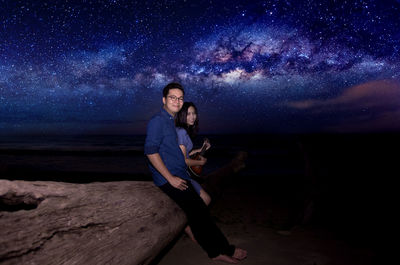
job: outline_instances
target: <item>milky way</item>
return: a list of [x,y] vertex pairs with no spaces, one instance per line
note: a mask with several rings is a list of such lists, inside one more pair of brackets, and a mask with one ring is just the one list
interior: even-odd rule
[[400,131],[400,1],[144,1],[11,1],[1,1],[0,48],[0,134],[53,133],[79,134],[84,133],[144,133],[147,120],[161,107],[161,89],[170,81],[180,81],[186,89],[185,100],[194,102],[199,106],[202,131],[211,133],[264,132],[296,133],[301,132],[337,132]]

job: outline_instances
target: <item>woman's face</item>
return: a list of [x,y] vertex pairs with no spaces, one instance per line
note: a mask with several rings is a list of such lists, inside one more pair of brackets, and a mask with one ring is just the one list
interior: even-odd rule
[[196,121],[197,115],[195,111],[195,108],[192,106],[191,105],[188,109],[187,116],[187,124],[191,126],[194,125],[195,121]]

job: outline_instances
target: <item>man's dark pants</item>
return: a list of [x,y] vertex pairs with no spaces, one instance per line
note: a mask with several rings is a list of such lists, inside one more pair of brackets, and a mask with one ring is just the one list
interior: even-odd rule
[[187,217],[189,225],[195,238],[199,244],[207,253],[210,258],[213,258],[221,254],[232,256],[234,253],[235,247],[229,244],[227,240],[221,231],[216,225],[212,218],[206,205],[201,198],[196,192],[188,180],[188,188],[183,191],[175,188],[168,183],[160,186],[160,189],[176,202],[180,208],[184,211]]

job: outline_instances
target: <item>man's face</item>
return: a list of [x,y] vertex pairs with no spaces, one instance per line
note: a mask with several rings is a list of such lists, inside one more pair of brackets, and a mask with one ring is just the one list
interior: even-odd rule
[[178,112],[179,112],[182,107],[184,99],[182,90],[178,89],[170,89],[168,94],[167,97],[163,97],[163,100],[164,108],[169,114],[174,115]]

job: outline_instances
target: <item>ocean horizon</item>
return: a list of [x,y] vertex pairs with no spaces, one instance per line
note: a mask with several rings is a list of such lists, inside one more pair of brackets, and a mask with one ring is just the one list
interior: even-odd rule
[[[95,176],[97,174],[102,175],[111,174],[142,179],[148,177],[150,173],[147,167],[147,163],[143,151],[145,135],[65,135],[37,136],[0,136],[0,154],[2,167],[0,169],[3,177],[20,178],[30,174],[29,180],[36,178],[42,179],[41,175],[71,175],[71,180],[73,175],[83,174]],[[205,154],[209,159],[207,165],[204,169],[204,173],[209,173],[227,163],[240,151],[246,151],[254,160],[268,156],[276,162],[281,157],[289,155],[297,148],[294,142],[296,138],[285,136],[274,136],[273,139],[265,135],[198,135],[194,142],[195,146],[200,147],[205,136],[211,140],[212,148]],[[247,174],[264,174],[263,169],[252,167]],[[270,171],[290,171],[287,166],[283,166],[279,169],[276,164]]]
[[[351,176],[350,179],[357,179],[375,174],[379,174],[385,177],[391,175],[391,170],[395,170],[396,159],[390,154],[398,150],[398,134],[392,133],[384,134],[289,134],[282,135],[266,134],[222,134],[198,135],[194,141],[195,147],[200,147],[204,137],[209,137],[212,147],[206,154],[208,161],[204,169],[206,174],[212,172],[230,161],[238,152],[243,151],[247,153],[249,158],[243,174],[249,177],[269,176],[274,177],[284,175],[303,176],[307,174],[312,174],[322,178],[330,178],[338,176]],[[120,175],[117,179],[132,178],[149,178],[149,172],[143,150],[145,135],[65,135],[37,136],[0,136],[0,156],[1,160],[0,173],[3,178],[25,178],[34,179],[43,175],[59,174],[75,176],[84,174],[94,176],[89,181],[96,181],[96,175]]]

